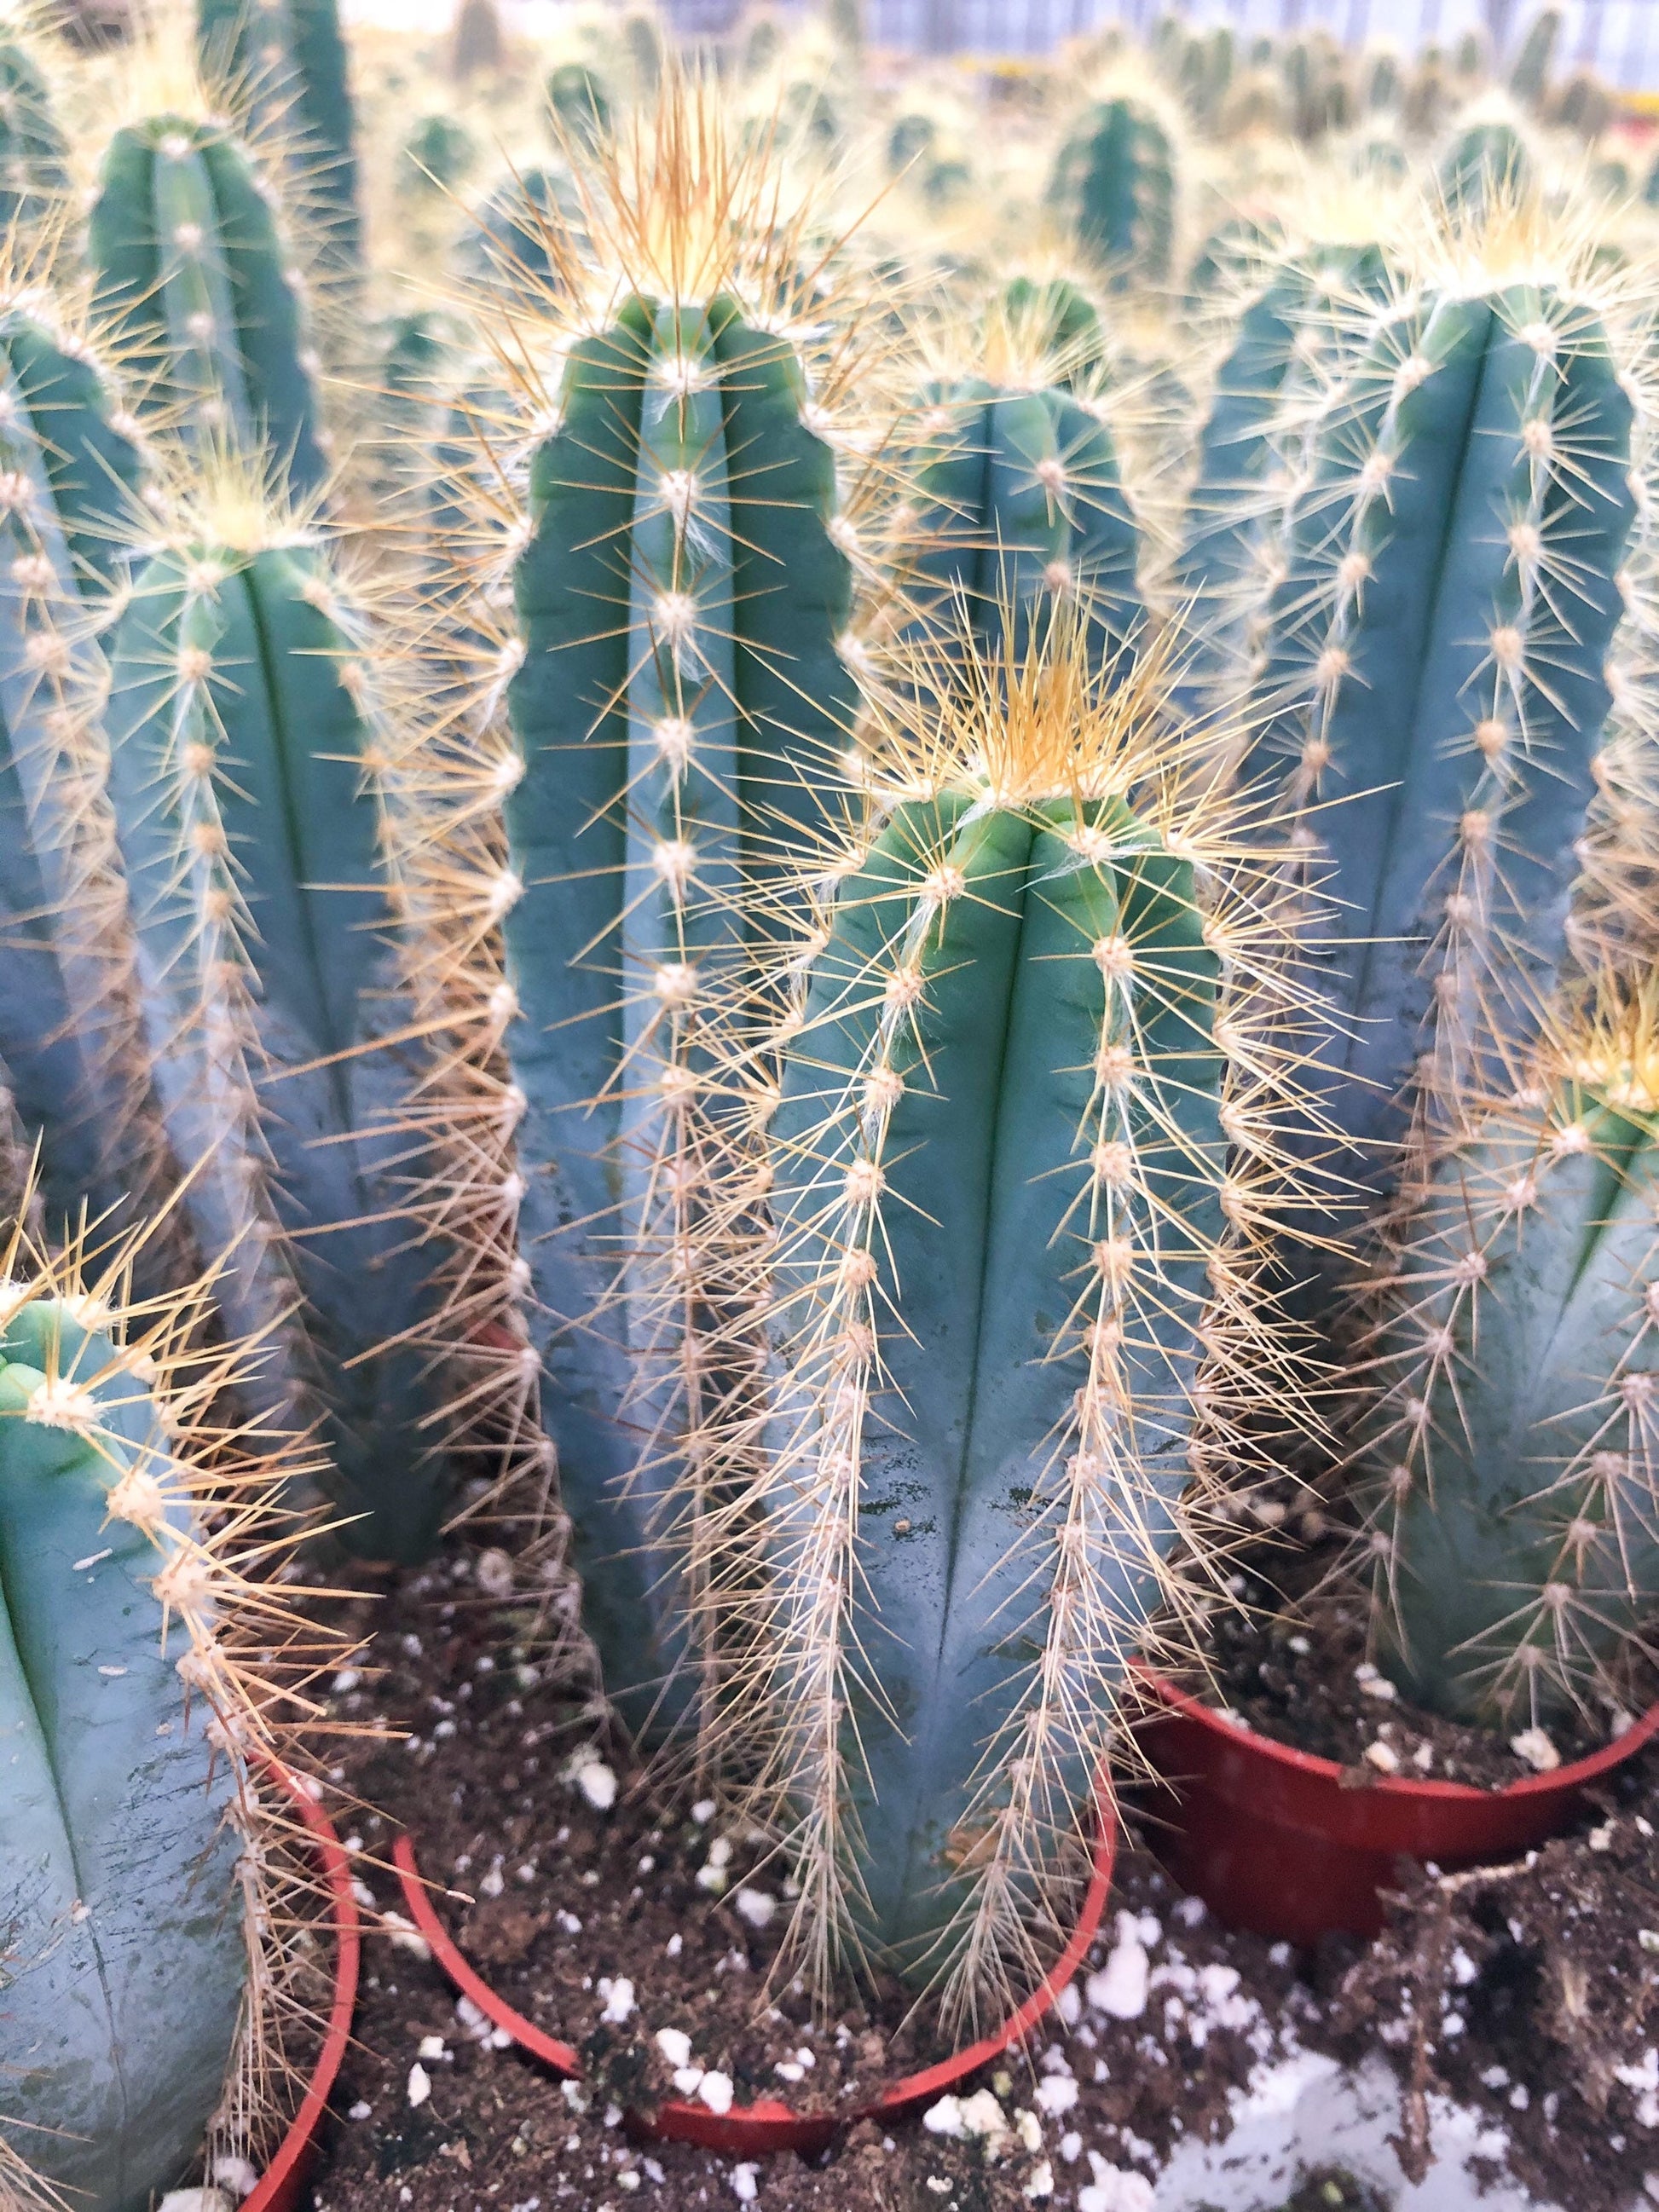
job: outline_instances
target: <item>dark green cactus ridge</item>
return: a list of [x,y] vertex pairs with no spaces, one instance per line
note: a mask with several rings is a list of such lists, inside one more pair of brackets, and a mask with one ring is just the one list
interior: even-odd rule
[[839,891],[811,973],[773,1128],[776,1364],[767,1498],[778,1707],[787,1784],[804,1840],[803,1887],[825,1887],[810,1861],[840,1856],[845,1933],[923,1982],[954,1969],[999,1908],[1033,1913],[1060,1832],[1085,1809],[1115,1683],[1160,1595],[1189,1457],[1202,1319],[1223,1224],[1222,1059],[1212,1041],[1220,970],[1195,902],[1192,868],[1117,802],[998,804],[969,791],[900,804]]
[[1163,283],[1170,274],[1175,238],[1176,173],[1173,145],[1165,129],[1148,107],[1121,96],[1099,103],[1087,112],[1060,154],[1049,191],[1054,204],[1069,213],[1080,244],[1098,260],[1111,288],[1124,290],[1135,283]]
[[447,1502],[447,1467],[422,1426],[432,1397],[419,1352],[398,1340],[419,1320],[430,1262],[398,1218],[407,1140],[395,1132],[399,1099],[410,1077],[398,1050],[372,1048],[399,1026],[388,942],[395,915],[384,852],[375,734],[356,619],[313,544],[261,520],[253,535],[213,532],[157,551],[141,571],[113,644],[110,788],[131,897],[155,1080],[176,1157],[200,1166],[184,1201],[204,1256],[225,1264],[216,1292],[232,1333],[267,1345],[270,1356],[246,1387],[271,1422],[291,1428],[321,1402],[348,1544],[370,1556],[418,1559],[434,1540]]
[[1461,1100],[1490,1091],[1531,1035],[1564,956],[1568,905],[1609,695],[1603,665],[1622,607],[1618,578],[1631,518],[1632,405],[1597,316],[1569,295],[1522,283],[1428,296],[1383,314],[1330,410],[1286,520],[1279,580],[1266,606],[1257,697],[1266,714],[1243,775],[1284,792],[1292,869],[1329,896],[1308,964],[1332,1022],[1308,1072],[1314,1109],[1292,1146],[1362,1192],[1389,1187],[1393,1154],[1413,1117],[1455,1127]]
[[1594,1078],[1559,1082],[1542,1103],[1498,1109],[1445,1158],[1413,1211],[1407,1248],[1390,1264],[1381,1318],[1365,1350],[1377,1362],[1378,1400],[1366,1423],[1361,1500],[1372,1535],[1380,1657],[1403,1689],[1437,1711],[1504,1729],[1549,1723],[1618,1700],[1617,1661],[1650,1620],[1659,1580],[1659,1497],[1655,1474],[1659,1406],[1659,1116]]
[[157,409],[176,420],[184,436],[210,445],[228,442],[246,455],[265,454],[297,493],[313,490],[327,475],[314,380],[318,361],[307,341],[299,277],[279,236],[270,194],[246,153],[221,125],[168,115],[119,131],[106,154],[88,229],[88,254],[98,282],[99,301],[143,367],[157,377]]
[[215,82],[228,82],[260,129],[282,143],[293,198],[315,225],[319,259],[337,268],[350,267],[362,258],[362,224],[358,207],[355,112],[349,86],[348,55],[336,0],[198,0],[198,42],[205,70]]
[[186,1684],[193,1637],[176,1597],[168,1626],[155,1587],[194,1530],[187,1496],[171,1492],[172,1446],[133,1356],[80,1327],[67,1306],[40,1297],[14,1310],[0,1336],[0,2016],[5,2020],[5,2066],[0,2069],[0,2141],[89,2212],[139,2212],[186,2173],[223,2094],[248,1966],[242,1921],[236,1765],[211,1735],[212,1701]]
[[531,537],[515,580],[524,654],[509,698],[524,772],[506,805],[515,898],[505,919],[507,973],[520,1016],[506,1041],[523,1098],[521,1237],[538,1312],[532,1320],[592,1633],[611,1692],[630,1729],[664,1731],[696,1715],[696,1554],[704,1511],[684,1451],[712,1387],[696,1363],[702,1285],[694,1267],[670,1269],[675,1247],[690,1248],[718,1136],[708,1125],[705,1001],[739,976],[781,850],[817,822],[821,780],[848,740],[852,687],[836,652],[851,602],[848,558],[832,536],[836,482],[831,452],[812,428],[804,368],[790,344],[750,324],[730,299],[678,309],[635,296],[605,329],[572,345],[557,397],[558,429],[538,446],[531,466]]
[[0,922],[7,948],[0,969],[0,1054],[10,1069],[16,1108],[28,1135],[42,1134],[43,1199],[54,1224],[77,1219],[82,1204],[104,1218],[149,1184],[156,1163],[146,1107],[149,1088],[130,975],[131,944],[107,811],[97,795],[104,663],[94,634],[115,577],[110,517],[137,487],[139,457],[83,344],[11,306],[0,310]]

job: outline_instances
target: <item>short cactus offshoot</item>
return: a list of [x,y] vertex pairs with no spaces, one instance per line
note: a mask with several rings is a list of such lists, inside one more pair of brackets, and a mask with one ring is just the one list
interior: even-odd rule
[[761,1175],[775,1231],[757,1299],[773,1346],[764,1411],[750,1436],[762,1579],[744,1556],[720,1595],[755,1631],[755,1707],[738,1700],[735,1724],[772,1732],[766,1775],[801,1893],[785,1955],[827,1990],[837,1968],[872,1954],[942,1994],[958,2023],[1030,1980],[1064,1919],[1129,1657],[1182,1587],[1169,1560],[1180,1535],[1201,1530],[1207,1457],[1247,1402],[1298,1384],[1254,1276],[1274,1175],[1269,1131],[1291,1077],[1259,1043],[1282,1018],[1282,942],[1272,888],[1254,879],[1250,835],[1169,720],[1169,661],[1155,650],[1113,689],[1093,665],[1083,624],[1060,618],[1016,648],[1012,610],[998,646],[968,633],[902,661],[872,757],[869,834],[819,862],[820,910],[779,974],[784,1011],[759,1085],[769,1141]]
[[1507,1730],[1553,1723],[1577,1709],[1618,1708],[1626,1692],[1620,1668],[1650,1629],[1659,1588],[1659,1002],[1651,982],[1552,1046],[1534,1085],[1489,1109],[1438,1162],[1370,1291],[1373,1320],[1363,1348],[1376,1391],[1360,1444],[1358,1488],[1376,1588],[1379,1656],[1404,1688],[1435,1710]]
[[[555,279],[536,299],[527,281],[489,393],[467,404],[471,448],[433,501],[462,658],[477,673],[459,700],[445,692],[426,745],[428,829],[410,859],[422,1004],[471,1036],[457,1045],[452,1169],[434,1184],[434,1208],[489,1221],[492,1246],[520,1237],[521,1276],[501,1288],[514,1389],[544,1368],[548,1413],[605,1684],[632,1731],[702,1735],[709,1668],[696,1586],[710,1574],[698,1434],[727,1382],[702,1361],[720,1261],[704,1220],[727,1144],[708,1010],[736,995],[768,927],[765,889],[793,844],[816,833],[853,726],[851,613],[859,477],[838,487],[836,411],[865,349],[827,313],[812,270],[808,212],[784,209],[766,145],[738,146],[709,90],[670,74],[655,112],[599,154],[586,175],[580,233],[552,206],[539,219]],[[476,1273],[461,1290],[470,1338],[482,1328]]]
[[6,1289],[0,1307],[0,1735],[7,1760],[0,1808],[0,2203],[129,2212],[200,2168],[205,2149],[264,2162],[283,2118],[269,2100],[286,2071],[283,2039],[309,2015],[309,1914],[260,1761],[295,1751],[283,1716],[305,1708],[307,1679],[331,1656],[326,1638],[295,1622],[258,1579],[283,1560],[268,1464],[255,1474],[210,1411],[240,1361],[195,1350],[209,1296],[204,1284],[165,1301],[129,1302],[134,1242],[95,1261],[78,1248],[48,1262],[15,1229],[3,1250]]

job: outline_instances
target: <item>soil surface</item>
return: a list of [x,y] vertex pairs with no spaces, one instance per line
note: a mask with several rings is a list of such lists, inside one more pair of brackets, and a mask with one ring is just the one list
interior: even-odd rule
[[[318,2212],[612,2212],[639,2204],[678,2212],[752,2203],[775,2212],[1152,2211],[1152,2178],[1183,2138],[1225,2136],[1237,2107],[1302,2052],[1322,2050],[1352,2062],[1382,2045],[1402,2072],[1411,2114],[1442,2088],[1488,2113],[1518,2175],[1576,2212],[1626,2212],[1659,2161],[1659,1895],[1647,1886],[1659,1815],[1659,1754],[1632,1761],[1579,1836],[1451,1890],[1424,1875],[1407,1886],[1392,1930],[1371,1948],[1336,1941],[1308,1955],[1224,1929],[1170,1886],[1131,1818],[1101,1938],[1028,2051],[993,2064],[927,2114],[852,2127],[825,2158],[733,2159],[631,2134],[629,2110],[665,2094],[738,2099],[763,2091],[818,2106],[927,2055],[915,2029],[853,2012],[817,2030],[794,1992],[764,1988],[790,1899],[761,1847],[696,1806],[667,1814],[631,1793],[619,1764],[592,1747],[588,1714],[544,1673],[526,1611],[481,1589],[464,1553],[355,1607],[349,1624],[364,1647],[335,1686],[336,1717],[383,1731],[349,1745],[334,1778],[361,1808],[346,1821],[371,1922],[362,2003],[315,2197]],[[490,1984],[540,2024],[584,2047],[591,2078],[567,2083],[493,2034],[424,1953],[387,1862],[396,1828],[408,1826],[448,1930]],[[1312,2173],[1285,2212],[1382,2212],[1347,2176]],[[655,2038],[665,2026],[686,2039],[665,2052]]]
[[1336,1761],[1364,1784],[1384,1775],[1446,1780],[1498,1789],[1597,1751],[1659,1694],[1659,1677],[1645,1661],[1632,1668],[1626,1700],[1603,1712],[1577,1714],[1543,1730],[1518,1721],[1511,1735],[1457,1723],[1417,1705],[1370,1661],[1366,1636],[1367,1600],[1340,1575],[1340,1540],[1292,1550],[1263,1545],[1243,1556],[1231,1585],[1237,1604],[1217,1606],[1210,1613],[1211,1677],[1207,1686],[1195,1674],[1186,1685],[1209,1696],[1235,1719],[1279,1742]]

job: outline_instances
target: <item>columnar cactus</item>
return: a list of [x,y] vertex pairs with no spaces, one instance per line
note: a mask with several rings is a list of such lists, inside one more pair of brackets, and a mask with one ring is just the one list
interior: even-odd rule
[[282,146],[292,196],[315,228],[319,257],[325,264],[346,268],[362,258],[362,225],[358,205],[355,112],[337,0],[197,0],[198,34],[204,69],[213,80],[228,82],[258,131]]
[[995,1988],[999,1960],[1029,1972],[1089,1806],[1126,1662],[1172,1585],[1165,1559],[1191,1512],[1205,1425],[1255,1367],[1283,1377],[1260,1303],[1241,1333],[1229,1297],[1253,1272],[1251,1165],[1263,1100],[1243,1091],[1273,930],[1241,886],[1225,823],[1168,722],[1167,666],[1149,654],[1129,680],[1108,688],[1079,624],[1061,621],[1017,647],[1011,608],[1000,645],[981,651],[971,631],[908,666],[874,750],[872,826],[817,872],[823,902],[783,957],[787,981],[763,1182],[774,1228],[760,1300],[773,1346],[751,1508],[763,1521],[761,1569],[740,1552],[729,1602],[764,1620],[756,1661],[801,1893],[792,1940],[803,1961],[872,1951],[921,1983],[942,1978],[958,2012]]
[[1533,19],[1521,44],[1510,72],[1509,85],[1516,98],[1535,107],[1541,104],[1547,92],[1563,26],[1560,9],[1547,6]]
[[1441,1158],[1375,1289],[1379,1310],[1364,1348],[1377,1384],[1364,1430],[1361,1491],[1376,1584],[1379,1656],[1403,1688],[1437,1711],[1510,1730],[1620,1703],[1619,1665],[1659,1601],[1659,1026],[1651,980],[1636,999],[1565,1039],[1534,1087],[1492,1108]]
[[1193,645],[1188,686],[1194,701],[1237,693],[1248,681],[1262,569],[1281,517],[1285,485],[1296,483],[1320,419],[1314,404],[1340,383],[1344,363],[1389,285],[1387,258],[1377,245],[1332,240],[1329,243],[1266,249],[1259,255],[1259,285],[1233,330],[1231,347],[1220,364],[1199,440],[1196,477],[1188,502],[1174,574]]
[[597,73],[585,64],[573,62],[558,65],[549,74],[545,87],[547,109],[555,142],[562,149],[588,150],[611,129],[611,104]]
[[68,144],[54,112],[48,80],[32,46],[13,25],[0,29],[0,234],[34,224],[64,198],[69,184]]
[[409,1072],[383,1039],[398,1027],[387,940],[398,911],[387,864],[381,792],[392,749],[379,723],[360,614],[313,532],[270,505],[234,461],[194,501],[184,499],[144,554],[112,645],[109,788],[130,891],[155,1084],[175,1157],[196,1168],[183,1200],[231,1331],[267,1347],[252,1389],[273,1425],[307,1425],[321,1405],[347,1543],[375,1557],[419,1558],[434,1540],[447,1504],[445,1466],[422,1423],[428,1407],[422,1357],[403,1340],[418,1321],[428,1261],[399,1218],[405,1144],[395,1125]]
[[[963,351],[981,364],[975,374],[945,374],[930,380],[918,397],[918,441],[905,457],[912,498],[898,525],[906,582],[928,619],[955,623],[957,602],[965,604],[981,633],[994,631],[1010,599],[1020,608],[1022,622],[1074,597],[1084,605],[1094,653],[1103,662],[1127,656],[1146,616],[1137,572],[1140,536],[1122,481],[1115,444],[1101,407],[1067,388],[1071,374],[1085,366],[1059,337],[1055,325],[1081,295],[1037,290],[992,302]],[[1084,325],[1081,345],[1093,344],[1097,331]]]
[[[0,1820],[0,2197],[23,2204],[73,2203],[90,2212],[131,2212],[191,2174],[226,2112],[264,2108],[270,2075],[281,2080],[282,2010],[295,1996],[280,1954],[284,1909],[273,1887],[284,1853],[248,1754],[270,1747],[286,1631],[266,1589],[250,1638],[246,1595],[211,1529],[234,1528],[244,1558],[258,1549],[261,1493],[205,1420],[228,1363],[190,1353],[205,1293],[125,1308],[126,1254],[94,1279],[64,1261],[40,1273],[15,1231],[4,1249],[7,1281],[0,1316],[0,1709],[5,1778]],[[246,2160],[270,2148],[258,2132],[219,2144]]]
[[1049,196],[1071,219],[1079,244],[1099,261],[1111,288],[1123,290],[1138,283],[1160,283],[1169,276],[1175,241],[1176,183],[1175,152],[1170,131],[1149,106],[1137,99],[1121,96],[1103,100],[1086,112],[1060,154]]
[[[708,1012],[775,925],[769,884],[782,851],[820,818],[822,788],[851,736],[854,691],[845,659],[857,530],[837,497],[834,407],[864,351],[819,356],[820,301],[798,317],[799,255],[763,153],[738,150],[708,91],[670,77],[657,116],[599,163],[591,195],[599,235],[558,248],[579,289],[547,295],[503,362],[500,389],[459,410],[450,437],[467,452],[433,507],[438,534],[453,548],[456,627],[480,677],[459,702],[441,680],[429,747],[435,804],[448,804],[454,835],[413,857],[417,922],[431,950],[418,988],[473,1025],[476,1118],[437,1203],[471,1176],[479,1208],[518,1221],[523,1261],[501,1327],[529,1340],[507,1358],[545,1370],[547,1412],[606,1684],[631,1729],[657,1732],[702,1726],[697,1580],[708,1573],[696,1434],[724,1384],[703,1360],[713,1278],[701,1227],[725,1139]],[[506,1050],[507,1084],[489,1073],[495,1049]],[[511,735],[492,720],[506,684]],[[502,1158],[518,1116],[516,1160]]]
[[0,896],[6,947],[0,966],[0,1054],[9,1066],[16,1109],[30,1140],[40,1138],[45,1212],[58,1228],[82,1211],[106,1220],[131,1198],[156,1195],[161,1162],[137,1003],[132,940],[111,817],[102,793],[105,664],[96,635],[118,577],[112,517],[138,484],[139,453],[82,329],[42,289],[15,278],[0,289]]
[[269,454],[298,492],[319,487],[327,470],[315,380],[319,362],[307,337],[301,277],[279,231],[269,190],[246,150],[220,121],[167,113],[119,130],[105,155],[88,230],[88,253],[98,282],[99,302],[141,366],[157,378],[156,404],[187,437],[231,444],[249,455]]
[[1443,157],[1438,170],[1439,191],[1448,210],[1457,218],[1480,217],[1495,195],[1519,195],[1528,188],[1534,164],[1526,141],[1513,122],[1502,114],[1469,123],[1457,133]]
[[1632,402],[1606,322],[1570,276],[1540,276],[1539,244],[1525,220],[1505,216],[1474,270],[1382,315],[1328,413],[1288,513],[1277,580],[1266,604],[1258,696],[1264,719],[1241,773],[1282,789],[1291,823],[1287,871],[1329,895],[1309,969],[1330,1018],[1309,1072],[1316,1110],[1290,1142],[1304,1159],[1317,1157],[1350,1192],[1388,1188],[1397,1147],[1414,1120],[1431,1131],[1456,1127],[1463,1097],[1478,1097],[1528,1042],[1564,956],[1568,905],[1608,693],[1603,663],[1621,611],[1620,571],[1632,514]]

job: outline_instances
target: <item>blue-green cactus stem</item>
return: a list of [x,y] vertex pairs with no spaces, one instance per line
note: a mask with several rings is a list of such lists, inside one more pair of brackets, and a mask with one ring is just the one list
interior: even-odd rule
[[177,1592],[167,1610],[167,1576],[196,1533],[191,1504],[171,1480],[176,1447],[131,1354],[82,1328],[65,1305],[41,1297],[12,1310],[0,1338],[0,2140],[86,2212],[139,2212],[188,2175],[225,2087],[247,1978],[234,1760],[212,1733],[212,1701],[191,1686],[192,1626]]
[[576,151],[592,151],[611,131],[611,103],[597,73],[583,64],[572,62],[558,65],[549,74],[545,87],[546,106],[556,144]]
[[272,131],[283,148],[294,201],[315,227],[316,245],[323,262],[348,268],[362,258],[362,223],[357,198],[356,130],[347,47],[341,28],[337,0],[198,0],[198,39],[204,68],[216,81],[228,81],[251,108],[258,125]]
[[525,168],[495,187],[476,210],[459,244],[458,257],[463,273],[497,298],[529,306],[558,295],[564,280],[549,246],[551,235],[568,236],[580,225],[580,202],[569,173],[561,167],[538,165]]
[[17,1110],[31,1139],[40,1137],[46,1212],[58,1230],[88,1212],[109,1221],[128,1199],[150,1193],[159,1161],[131,972],[131,939],[108,811],[100,795],[104,659],[95,635],[117,578],[111,520],[137,487],[139,456],[96,365],[82,344],[14,305],[0,309],[0,922],[6,946],[0,969],[0,1054],[10,1068]]
[[110,711],[111,790],[139,943],[145,1018],[159,1092],[176,1157],[200,1167],[184,1199],[205,1259],[224,1264],[217,1295],[233,1334],[268,1343],[270,1357],[248,1387],[272,1420],[289,1425],[321,1403],[347,1543],[371,1557],[418,1559],[435,1540],[447,1500],[447,1467],[422,1425],[431,1401],[421,1354],[400,1340],[421,1321],[430,1262],[400,1218],[407,1144],[395,1130],[410,1073],[398,1049],[374,1045],[399,1024],[391,983],[393,902],[384,857],[377,743],[358,624],[321,555],[303,533],[264,520],[221,537],[211,526],[155,555],[139,574],[114,642]]
[[1531,21],[1510,71],[1509,86],[1516,98],[1536,107],[1547,92],[1564,21],[1559,9],[1545,7]]
[[255,455],[266,453],[297,493],[314,489],[327,475],[315,381],[317,358],[307,340],[298,275],[279,235],[270,195],[243,147],[221,125],[165,115],[118,131],[105,155],[87,249],[98,283],[100,303],[157,382],[157,410],[177,419],[185,435]]
[[1492,199],[1516,193],[1528,186],[1534,165],[1525,141],[1513,123],[1499,119],[1471,125],[1456,135],[1440,162],[1437,179],[1441,196],[1449,212],[1462,220],[1478,219]]
[[1630,1084],[1589,1079],[1556,1085],[1542,1106],[1501,1109],[1443,1160],[1413,1214],[1406,1249],[1390,1257],[1382,1318],[1366,1347],[1382,1387],[1366,1425],[1360,1498],[1371,1534],[1379,1656],[1404,1691],[1434,1711],[1509,1732],[1617,1702],[1618,1663],[1651,1622],[1659,1590],[1659,1498],[1653,1477],[1659,1428],[1659,1123],[1650,1100],[1630,1103]]
[[1097,259],[1111,288],[1124,290],[1139,283],[1163,283],[1170,273],[1174,245],[1176,184],[1174,149],[1167,131],[1151,110],[1132,99],[1118,97],[1099,103],[1089,110],[1060,153],[1049,196],[1071,217],[1080,245]]
[[1020,629],[1045,620],[1056,602],[1081,604],[1096,665],[1116,662],[1127,674],[1146,613],[1138,577],[1140,534],[1123,486],[1115,441],[1102,415],[1062,387],[1001,386],[978,377],[928,386],[920,398],[924,440],[907,457],[916,518],[904,533],[923,616],[955,626],[964,603],[981,636],[995,645],[1009,605],[1018,611]]
[[921,1981],[955,1966],[996,1893],[1030,1913],[1066,1808],[1085,1814],[1092,1780],[1083,1712],[1101,1718],[1159,1593],[1188,1460],[1207,1267],[1222,1235],[1221,1059],[1212,1040],[1219,971],[1194,900],[1193,872],[1118,803],[1004,805],[950,793],[899,805],[840,890],[811,973],[774,1126],[777,1394],[768,1453],[779,1712],[788,1781],[808,1856],[838,1856],[854,1936]]
[[848,562],[831,538],[836,476],[830,451],[801,420],[808,399],[801,366],[787,343],[748,325],[729,301],[678,313],[635,297],[605,330],[573,345],[557,399],[561,426],[534,453],[530,539],[516,573],[523,658],[509,699],[525,771],[506,805],[516,900],[505,917],[507,971],[521,1017],[507,1037],[514,1077],[527,1101],[519,1152],[528,1184],[520,1222],[549,1383],[545,1402],[605,1683],[631,1729],[665,1731],[694,1714],[702,1650],[688,1592],[702,1516],[683,1441],[706,1388],[696,1368],[696,1303],[664,1290],[665,1237],[692,1235],[712,1146],[703,994],[732,979],[763,921],[764,883],[790,839],[818,817],[820,781],[848,740],[851,685],[836,651],[851,601]]
[[1297,473],[1307,407],[1324,386],[1336,381],[1363,336],[1364,320],[1387,295],[1387,258],[1376,245],[1318,246],[1286,254],[1247,306],[1219,371],[1199,441],[1196,477],[1188,501],[1175,576],[1192,645],[1187,687],[1192,703],[1241,691],[1250,676],[1251,617],[1259,598],[1263,553],[1278,521],[1274,489]]
[[1308,968],[1330,1019],[1308,1072],[1314,1112],[1291,1144],[1362,1193],[1390,1188],[1396,1149],[1415,1114],[1432,1127],[1455,1127],[1462,1102],[1491,1091],[1534,1031],[1564,955],[1567,910],[1608,696],[1603,662],[1622,610],[1619,578],[1631,518],[1632,404],[1596,317],[1569,296],[1522,284],[1431,295],[1382,317],[1322,428],[1285,538],[1284,570],[1265,612],[1261,732],[1243,766],[1245,780],[1282,791],[1292,870],[1321,886],[1326,902]]
[[68,142],[56,116],[48,81],[34,53],[13,31],[0,32],[0,234],[27,230],[63,202],[69,187]]

